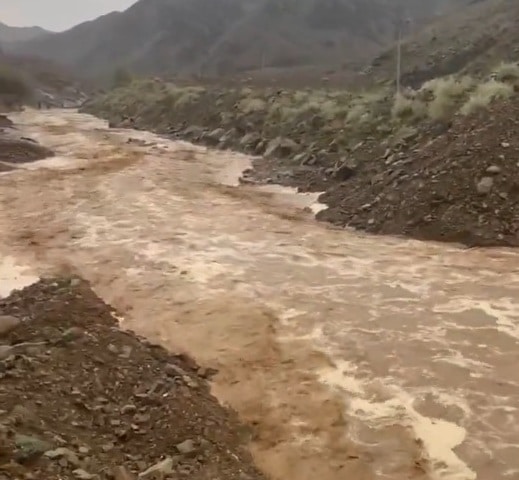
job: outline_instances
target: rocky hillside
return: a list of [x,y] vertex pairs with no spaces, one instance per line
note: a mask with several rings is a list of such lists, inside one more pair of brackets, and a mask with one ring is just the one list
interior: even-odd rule
[[83,74],[92,76],[111,75],[116,67],[125,67],[135,72],[156,74],[179,73],[211,75],[257,69],[263,67],[289,67],[305,65],[341,65],[349,61],[369,57],[392,42],[394,38],[394,22],[397,17],[411,18],[416,28],[435,15],[465,4],[471,0],[439,0],[424,2],[420,0],[402,0],[398,3],[387,0],[150,0],[141,0],[124,12],[115,12],[62,33],[54,34],[38,40],[18,43],[14,48],[17,53],[35,55],[66,65]]
[[[409,36],[402,44],[402,83],[416,88],[426,81],[437,77],[461,72],[476,74],[486,73],[501,61],[517,61],[519,57],[519,3],[514,0],[478,0],[471,2],[465,9],[459,9]],[[379,55],[365,71],[364,79],[378,81],[393,76],[396,52],[393,47]]]
[[48,106],[58,107],[80,105],[86,98],[86,92],[90,89],[84,82],[80,82],[77,78],[64,68],[38,58],[19,56],[0,52],[0,108],[8,111],[20,104],[36,104],[40,102]]

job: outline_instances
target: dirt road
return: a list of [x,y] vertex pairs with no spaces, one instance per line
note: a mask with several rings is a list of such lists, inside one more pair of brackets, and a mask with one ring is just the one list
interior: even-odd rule
[[463,480],[497,478],[519,479],[519,298],[519,255],[507,250],[460,250],[449,246],[363,235],[330,229],[316,222],[301,207],[312,205],[312,198],[235,186],[238,171],[247,165],[247,158],[166,141],[148,133],[110,130],[101,121],[71,112],[22,112],[13,119],[31,136],[58,153],[57,159],[36,162],[0,176],[0,252],[3,256],[0,278],[7,278],[17,265],[28,267],[15,281],[64,270],[76,272],[93,283],[97,293],[121,312],[123,325],[174,349],[188,350],[201,364],[220,369],[213,390],[220,400],[231,405],[256,431],[252,449],[259,466],[275,479],[434,479]]

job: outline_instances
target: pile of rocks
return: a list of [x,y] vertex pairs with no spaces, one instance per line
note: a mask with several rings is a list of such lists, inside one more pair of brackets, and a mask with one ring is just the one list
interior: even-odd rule
[[86,480],[176,479],[180,478],[253,480],[261,478],[245,447],[249,432],[237,421],[234,414],[224,409],[210,394],[205,380],[215,372],[199,368],[188,357],[171,355],[161,348],[147,343],[133,334],[120,330],[110,308],[97,298],[86,283],[78,279],[44,280],[0,301],[0,479],[33,479],[52,478]]

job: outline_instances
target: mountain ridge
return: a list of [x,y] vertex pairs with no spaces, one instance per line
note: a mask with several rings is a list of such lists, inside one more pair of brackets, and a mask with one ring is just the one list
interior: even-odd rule
[[8,47],[15,53],[38,56],[72,68],[80,74],[94,77],[112,74],[116,68],[125,68],[136,73],[161,75],[170,74],[218,75],[253,70],[265,67],[283,67],[339,65],[345,62],[369,58],[393,41],[396,17],[404,15],[414,18],[418,28],[425,21],[449,8],[467,5],[471,0],[440,0],[424,3],[420,0],[401,0],[398,4],[384,0],[141,0],[123,12],[114,12],[77,26],[67,31],[17,43]]
[[16,27],[10,26],[0,21],[0,44],[7,43],[29,41],[42,36],[47,35],[52,33],[38,26],[22,27]]

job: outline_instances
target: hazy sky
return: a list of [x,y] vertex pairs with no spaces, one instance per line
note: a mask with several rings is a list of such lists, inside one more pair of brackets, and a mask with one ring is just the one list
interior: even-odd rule
[[135,0],[0,0],[0,22],[15,26],[30,26],[37,25],[48,29],[57,31],[67,29],[77,24],[115,10],[123,10],[137,1]]

